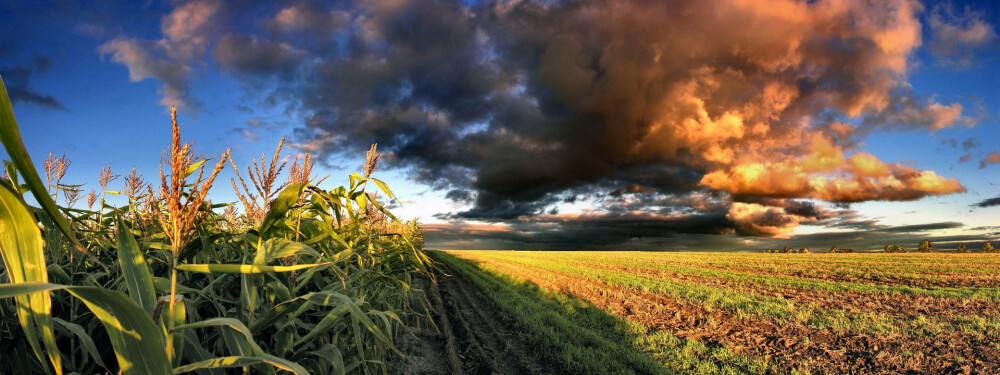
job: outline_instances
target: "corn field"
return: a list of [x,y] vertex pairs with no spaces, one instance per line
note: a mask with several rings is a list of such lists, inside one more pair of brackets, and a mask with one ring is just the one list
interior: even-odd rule
[[[214,159],[199,159],[181,139],[174,112],[172,138],[163,154],[159,176],[149,183],[134,169],[122,179],[107,168],[98,175],[100,190],[84,194],[80,186],[61,181],[71,161],[51,155],[44,163],[44,180],[24,148],[8,95],[0,80],[0,138],[8,155],[0,185],[0,344],[4,373],[218,374],[245,373],[347,374],[385,372],[385,360],[403,321],[427,315],[426,306],[411,305],[411,277],[432,267],[422,249],[422,233],[416,221],[401,223],[375,195],[379,191],[388,201],[396,198],[386,184],[373,177],[380,159],[374,145],[360,173],[351,173],[347,185],[331,189],[318,186],[327,179],[313,176],[310,156],[296,157],[283,175],[280,142],[272,158],[255,159],[241,171],[226,152]],[[239,200],[232,204],[213,204],[207,197],[219,174],[228,164],[237,174],[230,182]],[[105,203],[107,195],[122,195],[128,203],[118,208]]]

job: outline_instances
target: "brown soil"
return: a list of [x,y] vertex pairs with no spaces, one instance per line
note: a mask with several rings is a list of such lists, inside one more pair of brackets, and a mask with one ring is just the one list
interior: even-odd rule
[[941,287],[949,287],[960,288],[975,287],[992,288],[1000,286],[1000,278],[995,277],[988,271],[973,274],[959,272],[909,271],[905,272],[911,275],[896,275],[884,270],[867,274],[855,275],[836,272],[838,267],[811,266],[809,270],[794,269],[782,270],[776,270],[758,267],[750,265],[744,266],[705,264],[694,265],[689,263],[677,262],[655,262],[656,264],[695,267],[711,270],[729,271],[774,276],[785,276],[841,282],[850,282],[888,286]]
[[551,374],[560,372],[519,341],[515,335],[517,331],[513,324],[497,318],[493,304],[484,293],[459,275],[452,275],[446,270],[438,270],[435,274],[436,283],[422,277],[414,282],[415,299],[425,298],[430,304],[434,327],[425,320],[414,319],[406,329],[413,333],[401,332],[397,339],[398,347],[404,354],[405,358],[392,354],[388,366],[388,373],[395,374],[457,375],[464,374]]
[[851,313],[880,313],[910,317],[927,316],[938,316],[946,318],[956,316],[987,316],[1000,315],[1000,308],[996,301],[929,296],[912,294],[861,293],[845,291],[828,291],[788,286],[773,286],[719,277],[691,274],[677,273],[646,268],[641,266],[612,265],[590,262],[572,262],[579,265],[597,269],[626,272],[658,278],[676,280],[707,286],[720,287],[742,293],[754,293],[774,296],[802,304],[813,304],[822,309],[841,309]]
[[632,288],[617,287],[577,276],[528,266],[487,260],[491,268],[534,282],[543,287],[585,300],[617,316],[644,323],[651,328],[668,332],[680,337],[699,341],[711,347],[725,346],[737,354],[754,358],[767,358],[783,371],[809,370],[815,373],[861,373],[884,374],[907,373],[996,373],[1000,370],[1000,352],[992,347],[993,343],[968,335],[949,333],[933,338],[878,337],[854,332],[812,328],[793,323],[750,317],[740,317],[718,309],[708,309],[703,304]]

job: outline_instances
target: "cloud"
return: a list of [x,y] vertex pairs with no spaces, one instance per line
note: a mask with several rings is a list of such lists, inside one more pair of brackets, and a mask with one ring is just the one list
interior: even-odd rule
[[996,206],[1000,205],[1000,196],[996,197],[983,200],[974,204],[973,205],[973,206],[983,208],[989,207]]
[[1000,163],[1000,153],[996,152],[989,152],[980,162],[980,169],[985,169],[988,165],[993,164]]
[[[801,224],[819,221],[786,211],[787,200],[811,199],[842,203],[878,200],[901,201],[966,191],[957,179],[880,159],[860,148],[866,136],[874,131],[933,131],[974,123],[963,104],[915,94],[908,79],[914,54],[922,44],[921,5],[918,1],[821,1],[763,0],[560,2],[528,0],[472,4],[442,0],[389,0],[322,5],[313,1],[283,6],[261,17],[254,36],[228,32],[214,43],[212,59],[263,101],[303,115],[294,146],[320,156],[358,152],[377,142],[392,165],[409,170],[413,179],[444,191],[468,208],[441,217],[507,222],[553,215],[560,203],[595,194],[627,196],[639,205],[664,205],[666,195],[712,194],[725,206],[696,209],[664,206],[642,215],[684,214],[726,222],[728,230],[747,235],[784,236]],[[215,8],[196,1],[182,4],[172,14],[192,14],[188,22],[164,21],[162,40],[115,39],[106,49],[133,71],[133,79],[152,77],[163,80],[165,97],[184,97],[195,54],[208,48]],[[771,203],[749,202],[746,197],[779,198]]]
[[798,225],[836,217],[838,213],[829,211],[822,207],[805,201],[782,200],[768,199],[755,202],[733,202],[726,216],[732,223],[737,233],[742,235],[774,237],[779,238],[788,238]]
[[[833,245],[860,250],[880,249],[887,243],[900,244],[909,248],[915,248],[920,240],[926,238],[935,243],[981,242],[983,237],[966,235],[939,235],[937,231],[962,228],[964,224],[956,222],[940,222],[914,225],[888,226],[875,223],[842,230],[803,234],[788,238],[780,236],[750,238],[718,235],[733,232],[733,223],[720,214],[661,216],[657,215],[589,215],[543,215],[532,218],[501,223],[453,222],[423,225],[426,232],[426,244],[428,248],[443,249],[514,249],[519,250],[542,249],[573,250],[641,250],[760,251],[767,248],[806,247],[822,251]],[[851,216],[844,212],[841,216]]]
[[971,137],[961,143],[963,150],[968,151],[974,148],[981,146],[981,144],[977,142],[976,138],[975,137]]
[[320,5],[314,2],[305,2],[282,9],[266,24],[274,33],[307,33],[325,35],[332,35],[350,23],[351,17],[349,13],[342,11],[322,9]]
[[722,214],[689,214],[667,215],[645,214],[614,214],[550,215],[546,214],[524,219],[492,224],[469,222],[455,222],[424,225],[430,247],[443,248],[563,249],[568,250],[593,249],[639,249],[687,247],[697,244],[716,243],[712,241],[704,241],[709,237],[732,232],[731,226]]
[[21,103],[35,105],[47,109],[52,109],[66,111],[67,109],[61,102],[52,96],[41,92],[36,88],[32,86],[30,80],[33,75],[44,73],[49,67],[51,62],[48,58],[42,57],[37,57],[32,61],[25,64],[16,64],[4,66],[0,66],[0,76],[2,76],[9,98],[12,104],[16,104]]
[[937,5],[930,13],[927,19],[931,32],[931,37],[928,43],[928,48],[941,64],[963,67],[971,66],[977,53],[985,49],[995,41],[997,36],[992,25],[983,19],[982,15],[966,7],[961,14],[956,13],[950,6]]
[[229,132],[242,138],[246,142],[256,142],[261,138],[258,134],[251,129],[240,127],[236,127]]
[[214,18],[221,7],[220,2],[209,0],[196,0],[184,3],[162,18],[160,28],[164,38],[153,40],[149,40],[120,36],[104,43],[98,49],[102,56],[110,55],[111,61],[125,65],[128,69],[130,80],[135,82],[150,78],[160,81],[162,85],[160,92],[162,96],[161,104],[166,106],[175,105],[182,107],[200,107],[200,102],[189,94],[190,78],[193,73],[191,64],[202,57],[211,41]]
[[244,35],[226,35],[217,42],[213,49],[213,55],[215,59],[224,70],[237,74],[255,75],[264,74],[276,74],[282,76],[293,74],[296,68],[307,55],[305,51],[296,49],[285,43],[262,41],[255,37]]

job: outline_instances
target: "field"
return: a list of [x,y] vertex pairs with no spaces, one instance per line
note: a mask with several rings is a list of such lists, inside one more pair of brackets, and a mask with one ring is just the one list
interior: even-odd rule
[[479,308],[510,328],[513,345],[522,345],[529,354],[511,362],[524,362],[519,371],[493,368],[492,372],[657,373],[993,373],[1000,371],[1000,280],[1000,256],[993,254],[877,254],[768,254],[720,253],[451,251],[433,254],[455,278],[478,288],[487,302]]

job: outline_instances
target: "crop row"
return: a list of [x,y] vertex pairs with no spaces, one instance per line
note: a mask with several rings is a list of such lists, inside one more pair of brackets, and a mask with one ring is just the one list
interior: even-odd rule
[[[737,273],[720,274],[714,270],[617,260],[614,252],[574,253],[536,252],[492,252],[471,251],[452,253],[477,262],[482,268],[519,276],[584,299],[627,319],[635,319],[665,332],[688,338],[683,325],[668,321],[658,326],[652,322],[662,322],[662,312],[656,307],[671,304],[687,306],[681,314],[694,315],[694,320],[705,319],[720,327],[699,340],[722,343],[737,354],[758,358],[778,358],[781,367],[792,372],[814,369],[841,371],[879,365],[866,359],[875,354],[880,355],[880,362],[898,370],[931,368],[942,370],[961,365],[963,360],[987,362],[1000,354],[998,331],[1000,325],[995,304],[994,292],[956,288],[917,288],[871,285]],[[646,303],[638,302],[622,307],[627,302],[598,294],[580,292],[580,284],[599,283],[597,289],[616,290],[627,296],[643,295]],[[859,342],[867,342],[877,353],[849,353]],[[840,358],[840,364],[821,359]],[[651,260],[659,256],[655,253],[648,253]],[[895,299],[903,300],[892,308]],[[743,254],[752,258],[758,254]],[[770,327],[770,333],[760,329]]]

